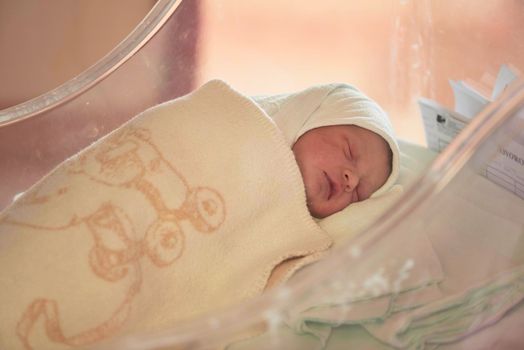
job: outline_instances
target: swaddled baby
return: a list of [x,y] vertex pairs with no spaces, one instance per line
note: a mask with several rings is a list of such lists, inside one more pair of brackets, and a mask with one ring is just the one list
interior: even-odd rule
[[[3,302],[0,318],[0,349],[46,349],[83,347],[121,335],[164,330],[187,320],[256,296],[272,285],[283,283],[300,268],[320,258],[334,242],[334,238],[312,220],[305,206],[300,174],[304,180],[309,211],[318,218],[328,215],[351,203],[388,189],[398,174],[398,153],[386,115],[377,105],[352,87],[342,84],[319,86],[297,94],[256,99],[278,127],[249,99],[220,81],[211,81],[187,96],[151,108],[62,164],[36,184],[0,215],[0,298]],[[384,139],[392,152],[391,172],[388,151]]]
[[345,84],[328,84],[314,87],[295,94],[253,98],[274,121],[281,130],[293,151],[304,182],[308,208],[313,217],[323,218],[337,212],[352,204],[388,190],[398,177],[399,167],[398,156],[399,152],[391,124],[385,112],[374,102],[353,86]]

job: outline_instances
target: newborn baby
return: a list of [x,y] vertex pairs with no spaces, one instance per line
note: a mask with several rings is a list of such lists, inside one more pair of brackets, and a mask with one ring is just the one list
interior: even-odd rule
[[292,148],[303,178],[306,193],[308,209],[312,215],[318,218],[323,218],[341,210],[351,204],[368,198],[385,183],[391,172],[391,167],[392,152],[386,141],[378,135],[366,129],[352,125],[338,125],[317,128],[307,132],[299,138]]
[[398,175],[398,148],[391,124],[385,112],[374,102],[353,86],[345,84],[328,84],[314,87],[295,94],[263,97],[254,97],[255,101],[273,120],[283,133],[292,149],[303,179],[308,209],[313,217],[322,218],[338,212],[352,203],[364,200],[375,194],[383,193],[393,185]]

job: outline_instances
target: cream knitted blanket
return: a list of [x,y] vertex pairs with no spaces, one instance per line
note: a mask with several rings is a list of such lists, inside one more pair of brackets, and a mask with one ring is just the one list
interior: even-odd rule
[[274,283],[282,282],[297,268],[318,258],[333,242],[308,215],[300,174],[291,151],[278,129],[258,106],[220,81],[212,81],[188,96],[154,107],[59,166],[0,215],[0,349],[29,349],[66,348],[84,346],[125,333],[156,330],[174,326],[179,322],[257,295],[263,291],[272,272],[280,263],[297,256]]

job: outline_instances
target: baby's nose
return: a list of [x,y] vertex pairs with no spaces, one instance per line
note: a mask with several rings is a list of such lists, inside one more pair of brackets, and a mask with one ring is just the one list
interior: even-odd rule
[[359,181],[359,179],[355,172],[349,169],[344,169],[343,172],[343,185],[344,191],[349,192],[353,191],[358,185]]

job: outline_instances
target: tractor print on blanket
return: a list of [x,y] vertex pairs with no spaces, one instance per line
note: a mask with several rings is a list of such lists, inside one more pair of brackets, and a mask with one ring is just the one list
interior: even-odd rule
[[[148,129],[127,127],[79,155],[76,159],[64,164],[62,177],[79,178],[97,188],[94,197],[100,194],[100,200],[82,206],[92,208],[83,212],[76,212],[58,225],[17,220],[8,216],[1,220],[6,223],[39,230],[66,231],[75,226],[83,225],[91,235],[92,246],[86,258],[93,274],[108,282],[115,283],[127,276],[131,280],[126,294],[109,318],[100,324],[72,335],[65,335],[60,319],[67,319],[67,310],[60,310],[60,300],[36,298],[25,310],[18,323],[17,334],[25,349],[32,349],[30,337],[39,319],[45,321],[45,331],[50,341],[70,346],[83,346],[111,336],[121,328],[127,320],[134,298],[140,291],[142,280],[141,260],[146,257],[155,267],[162,268],[169,266],[183,255],[185,243],[185,235],[182,223],[187,220],[196,231],[207,234],[216,232],[226,218],[226,209],[223,197],[214,188],[190,186],[186,179],[162,154],[152,140]],[[75,189],[62,185],[33,190],[19,200],[19,207],[36,207],[58,201],[67,194],[74,193]],[[138,196],[149,206],[149,217],[146,224],[138,230],[136,213],[131,213],[122,205],[104,195],[104,191],[114,193],[110,190],[121,191]]]

